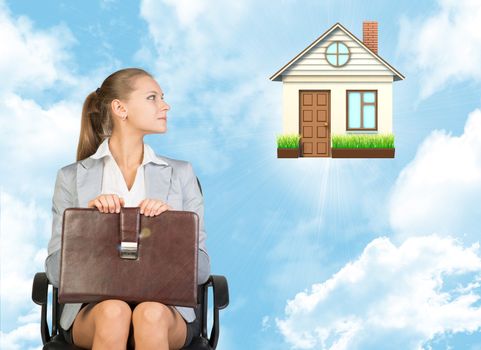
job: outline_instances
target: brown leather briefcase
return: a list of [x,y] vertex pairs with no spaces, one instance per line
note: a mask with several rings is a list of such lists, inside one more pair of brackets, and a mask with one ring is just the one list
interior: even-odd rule
[[197,305],[198,215],[193,212],[168,210],[157,216],[151,217],[140,215],[140,207],[122,207],[120,213],[102,213],[96,208],[69,208],[64,211],[63,217],[59,290],[58,299],[60,303],[83,303],[114,299],[118,299],[130,302],[156,301],[171,305],[192,307]]

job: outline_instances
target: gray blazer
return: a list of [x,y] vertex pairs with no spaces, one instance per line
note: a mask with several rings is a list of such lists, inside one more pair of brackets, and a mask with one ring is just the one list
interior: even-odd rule
[[[210,274],[210,261],[205,244],[206,236],[204,225],[204,212],[203,197],[198,186],[192,166],[189,162],[156,156],[168,164],[157,164],[152,162],[145,164],[144,173],[146,192],[146,198],[158,199],[168,203],[175,210],[195,211],[199,217],[198,283],[201,284],[207,281]],[[89,201],[101,194],[101,190],[103,170],[103,158],[97,159],[89,158],[68,165],[60,169],[57,173],[52,204],[52,235],[48,245],[48,256],[45,262],[45,271],[53,286],[58,288],[60,271],[60,251],[63,213],[66,208],[73,207],[87,207]],[[81,307],[81,303],[66,303],[63,309],[60,320],[60,326],[66,330],[71,326]],[[175,306],[187,322],[192,322],[195,318],[194,308]]]

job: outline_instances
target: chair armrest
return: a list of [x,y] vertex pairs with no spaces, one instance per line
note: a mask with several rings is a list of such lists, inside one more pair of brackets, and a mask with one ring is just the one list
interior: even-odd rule
[[36,273],[34,278],[32,290],[32,299],[36,304],[41,305],[45,305],[47,304],[47,300],[49,280],[44,272],[38,272],[40,273]]
[[224,276],[216,275],[211,275],[209,279],[212,284],[214,296],[214,306],[219,309],[223,309],[227,307],[229,303],[229,296],[227,280]]
[[229,300],[228,286],[226,278],[223,276],[215,275],[211,275],[203,286],[204,290],[203,294],[204,298],[203,305],[204,305],[203,318],[203,325],[202,334],[205,338],[207,334],[207,317],[208,293],[209,287],[212,287],[213,293],[213,322],[212,327],[208,341],[212,349],[215,349],[217,345],[220,332],[219,323],[219,310],[228,306]]
[[44,345],[51,340],[51,337],[47,321],[48,292],[49,281],[45,272],[40,272],[35,274],[32,289],[32,299],[36,304],[41,305],[41,320],[40,324],[42,341]]

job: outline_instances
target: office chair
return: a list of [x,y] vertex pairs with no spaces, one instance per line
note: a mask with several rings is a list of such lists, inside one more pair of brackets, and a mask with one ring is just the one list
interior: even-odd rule
[[[223,276],[211,275],[206,283],[198,286],[198,299],[199,305],[196,310],[196,315],[200,319],[201,327],[201,334],[194,336],[191,344],[183,349],[186,350],[215,350],[217,345],[219,336],[219,310],[226,308],[229,302],[228,286],[226,278]],[[51,284],[47,277],[45,272],[38,272],[34,278],[32,292],[32,299],[36,304],[41,305],[41,334],[43,346],[43,350],[81,350],[83,349],[66,342],[62,334],[58,331],[60,326],[59,322],[63,304],[58,304],[58,289],[52,286],[52,298],[51,302],[52,314],[52,331],[50,332],[47,320],[48,296],[48,289]],[[213,297],[213,323],[209,337],[207,331],[208,292],[209,287],[212,287]]]
[[[211,275],[206,283],[198,286],[198,305],[195,309],[196,316],[200,321],[201,333],[194,336],[190,345],[182,349],[184,350],[215,350],[217,345],[219,336],[219,310],[226,308],[229,303],[229,297],[227,279],[223,276],[215,275]],[[47,320],[48,298],[48,293],[50,282],[45,272],[37,272],[34,278],[32,290],[32,299],[36,304],[41,305],[41,334],[43,346],[43,350],[82,350],[82,348],[67,343],[63,336],[59,331],[59,324],[61,313],[63,309],[63,304],[58,303],[58,289],[52,285],[52,299],[50,303],[51,307],[52,323],[50,332]],[[209,287],[212,287],[213,299],[213,323],[209,336],[207,332],[208,294]],[[128,349],[133,349],[131,343],[131,335],[129,335]],[[201,194],[202,189],[198,179],[197,180]]]

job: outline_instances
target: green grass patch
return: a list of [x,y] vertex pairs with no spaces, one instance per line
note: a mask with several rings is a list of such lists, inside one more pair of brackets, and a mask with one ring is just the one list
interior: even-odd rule
[[277,138],[277,147],[280,148],[287,148],[291,149],[295,148],[299,148],[300,135],[298,134],[285,134],[283,135],[278,135]]
[[367,134],[350,134],[348,135],[332,135],[332,148],[355,148],[359,149],[374,148],[394,148],[394,134],[375,134],[371,135]]

